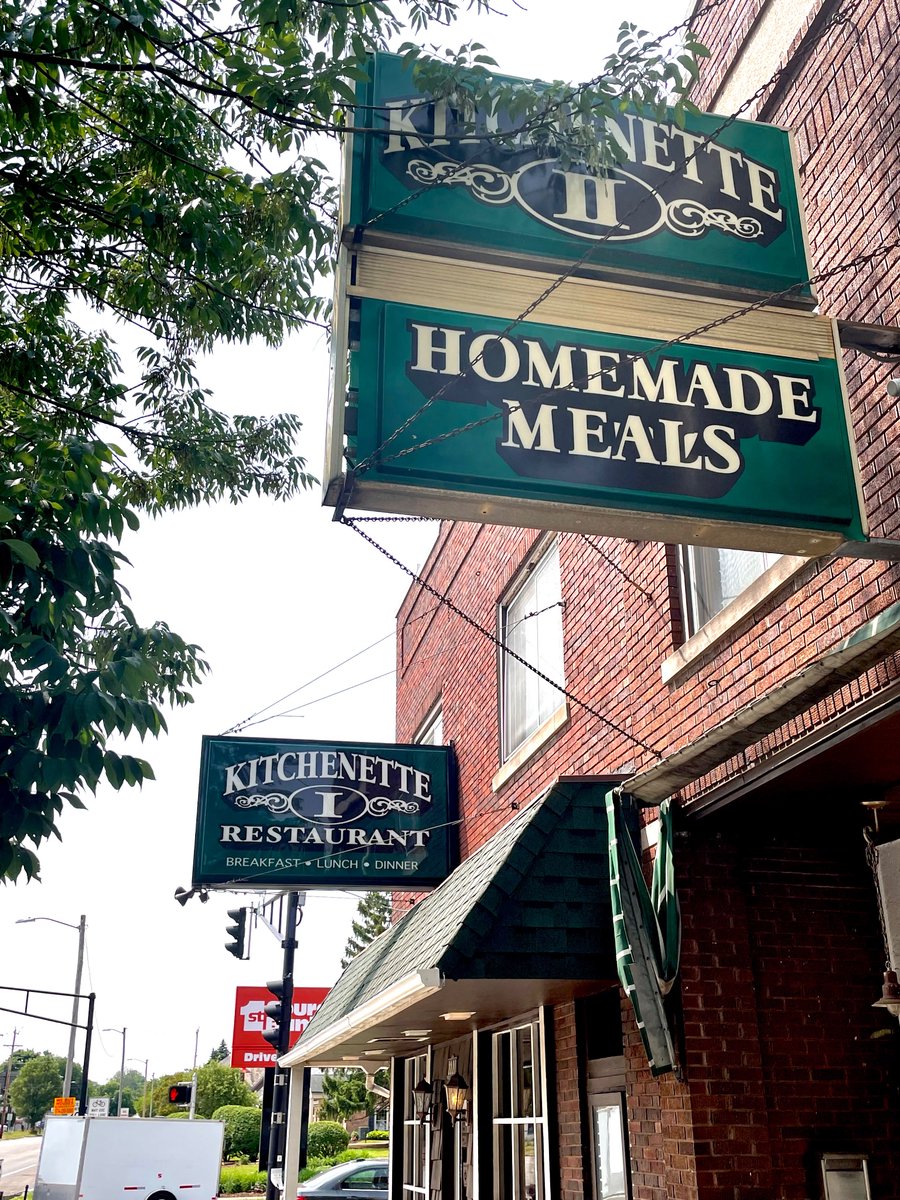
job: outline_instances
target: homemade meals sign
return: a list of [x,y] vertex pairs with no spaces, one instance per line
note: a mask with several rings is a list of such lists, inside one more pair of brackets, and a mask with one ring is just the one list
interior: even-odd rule
[[455,801],[450,748],[436,746],[263,740],[225,737],[203,737],[193,886],[408,888],[431,887],[443,881],[456,864]]
[[725,345],[678,344],[663,348],[646,338],[509,321],[365,298],[359,304],[359,347],[351,357],[351,375],[359,397],[354,453],[364,465],[354,479],[351,506],[552,529],[596,531],[625,536],[816,554],[865,535],[832,323],[810,316],[798,316],[809,328],[804,352],[755,353]]
[[[606,126],[622,160],[597,175],[576,166],[564,166],[503,113],[477,113],[467,122],[448,100],[435,100],[416,89],[412,72],[397,55],[375,54],[368,81],[358,87],[357,125],[375,129],[376,133],[352,137],[349,198],[345,197],[346,222],[358,228],[377,218],[370,233],[496,250],[520,262],[538,257],[578,261],[589,250],[588,265],[626,274],[678,279],[701,291],[719,287],[776,292],[809,279],[810,272],[790,134],[779,127],[703,114],[687,115],[685,127],[629,110],[607,119]],[[497,140],[498,133],[512,135],[511,143]],[[797,295],[812,296],[807,287]]]

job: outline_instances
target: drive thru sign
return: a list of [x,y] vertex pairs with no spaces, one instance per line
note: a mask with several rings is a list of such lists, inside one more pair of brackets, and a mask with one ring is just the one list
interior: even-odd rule
[[[237,987],[231,1061],[232,1067],[243,1069],[254,1067],[273,1067],[277,1056],[275,1050],[262,1036],[263,1032],[271,1023],[264,1013],[264,1006],[275,998],[266,987]],[[295,1044],[330,990],[326,987],[295,987],[293,993],[292,1015],[289,1047]]]

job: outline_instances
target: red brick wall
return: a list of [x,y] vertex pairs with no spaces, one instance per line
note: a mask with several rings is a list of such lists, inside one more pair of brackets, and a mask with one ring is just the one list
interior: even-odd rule
[[553,1012],[558,1146],[557,1150],[559,1171],[559,1200],[583,1200],[585,1194],[584,1181],[584,1149],[582,1141],[583,1107],[581,1092],[581,1080],[583,1069],[583,1048],[579,1045],[574,1002],[557,1005]]
[[[683,984],[686,1056],[684,1080],[650,1078],[634,1025],[625,1021],[634,1200],[762,1200],[763,1196],[799,1200],[816,1193],[810,1163],[837,1140],[870,1150],[876,1200],[900,1194],[896,1039],[872,1037],[885,1023],[871,1008],[881,971],[871,884],[862,871],[861,818],[851,798],[844,798],[842,837],[835,844],[796,829],[775,857],[763,838],[696,827],[677,848],[685,925]],[[410,738],[438,696],[443,696],[445,737],[456,745],[460,766],[463,854],[470,853],[557,774],[618,773],[645,768],[787,678],[898,599],[899,566],[832,557],[809,563],[781,590],[668,686],[661,681],[660,664],[682,637],[672,548],[655,543],[562,535],[566,686],[582,703],[570,702],[568,724],[496,794],[490,789],[499,761],[496,647],[415,584],[398,614],[397,737]],[[836,6],[823,3],[800,33],[797,63],[760,110],[761,117],[795,130],[815,269],[825,270],[898,236],[894,196],[900,128],[899,10],[897,0],[860,0],[851,22],[812,45],[818,25]],[[496,605],[539,536],[535,532],[446,524],[424,571],[428,582],[489,631],[495,630]],[[872,536],[900,538],[900,498],[896,481],[896,402],[885,394],[891,367],[848,352],[844,359]],[[824,313],[860,320],[900,323],[897,252],[873,266],[842,273],[819,288]],[[712,95],[761,7],[759,0],[731,0],[701,23],[700,33],[714,53],[701,85]],[[557,1038],[563,1195],[576,1195],[572,1056],[567,1013],[561,1012]],[[840,704],[857,704],[898,674],[890,661],[843,689]],[[829,701],[812,711],[813,723],[836,711]]]

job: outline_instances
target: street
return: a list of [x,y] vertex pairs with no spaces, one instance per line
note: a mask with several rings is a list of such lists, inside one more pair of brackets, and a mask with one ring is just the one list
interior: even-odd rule
[[0,1191],[7,1197],[23,1192],[26,1185],[33,1188],[37,1164],[42,1140],[36,1136],[9,1140],[5,1139],[0,1140],[0,1162],[2,1162],[2,1173],[0,1173]]

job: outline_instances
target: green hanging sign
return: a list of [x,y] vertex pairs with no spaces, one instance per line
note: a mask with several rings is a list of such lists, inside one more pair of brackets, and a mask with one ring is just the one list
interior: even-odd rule
[[360,400],[346,448],[354,472],[349,506],[532,527],[800,553],[820,553],[865,534],[841,376],[831,324],[810,316],[804,352],[760,353],[725,345],[676,344],[663,349],[647,338],[533,324],[410,305],[363,298],[359,305],[359,348],[351,354],[351,394]]
[[[374,54],[368,81],[358,87],[357,125],[375,131],[350,138],[349,197],[345,196],[346,224],[377,237],[388,235],[430,245],[432,253],[496,252],[511,264],[547,260],[570,263],[588,253],[584,270],[601,269],[623,279],[648,278],[683,281],[691,289],[775,292],[803,283],[811,275],[790,133],[772,125],[690,113],[683,127],[629,110],[608,119],[608,129],[623,159],[597,176],[577,166],[566,167],[523,134],[514,136],[511,144],[496,140],[496,134],[515,131],[516,123],[503,114],[478,113],[467,123],[447,100],[434,100],[415,88],[412,72],[398,55]],[[805,286],[796,293],[810,300],[812,292]]]
[[258,888],[336,887],[416,889],[435,886],[444,880],[458,861],[455,813],[455,779],[451,748],[437,746],[216,737],[203,738],[192,886]]

